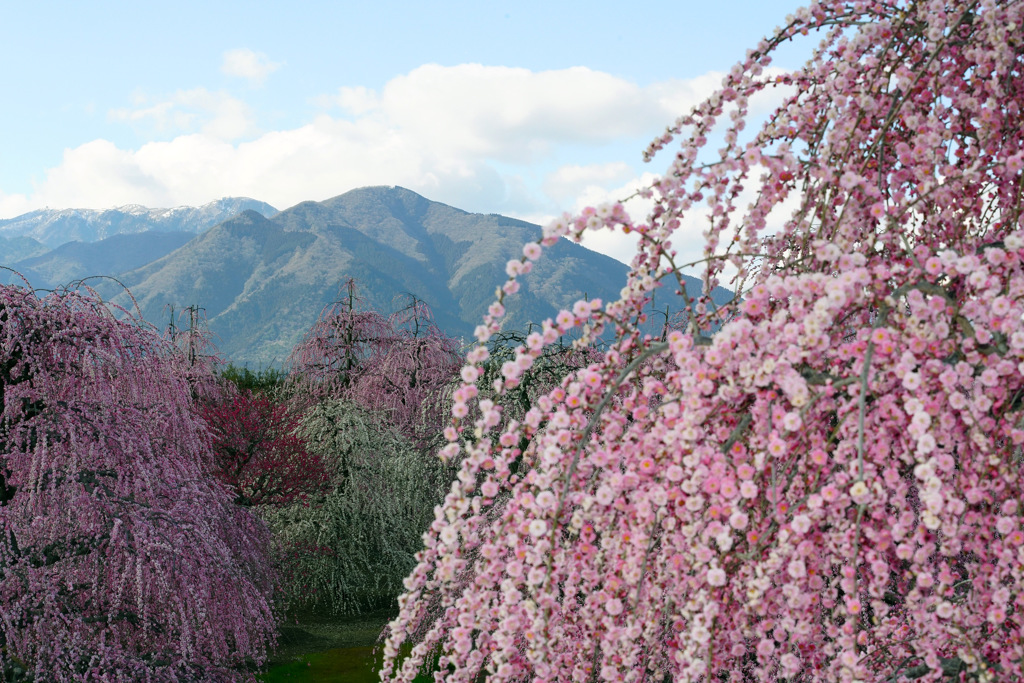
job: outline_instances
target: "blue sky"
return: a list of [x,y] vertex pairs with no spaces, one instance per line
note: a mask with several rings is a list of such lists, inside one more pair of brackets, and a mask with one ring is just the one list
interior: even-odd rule
[[[0,109],[0,219],[38,208],[103,208],[133,203],[155,206],[197,205],[224,196],[252,196],[284,209],[306,199],[321,200],[367,184],[398,184],[466,210],[501,213],[537,221],[626,191],[647,174],[660,172],[668,161],[641,162],[640,151],[664,126],[719,84],[722,74],[801,4],[781,1],[647,2],[630,9],[622,2],[203,2],[145,3],[133,2],[5,2],[0,57],[0,87],[6,106]],[[782,54],[781,67],[797,67],[808,55],[794,50]],[[596,245],[617,257],[622,244]]]

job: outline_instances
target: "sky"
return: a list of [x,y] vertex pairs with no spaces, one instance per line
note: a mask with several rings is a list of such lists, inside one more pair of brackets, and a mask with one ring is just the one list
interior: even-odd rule
[[[671,150],[645,165],[640,152],[673,120],[715,89],[729,68],[803,3],[780,0],[652,1],[639,3],[533,1],[405,2],[192,2],[40,2],[5,3],[0,54],[0,87],[6,106],[0,108],[0,219],[42,208],[108,208],[129,204],[162,207],[198,205],[226,196],[251,196],[283,209],[305,200],[323,200],[367,185],[399,185],[467,211],[502,214],[542,223],[563,212],[624,196],[668,167]],[[627,262],[631,256],[628,241],[610,236],[587,245]],[[776,60],[778,66],[795,69],[808,57],[794,47]]]

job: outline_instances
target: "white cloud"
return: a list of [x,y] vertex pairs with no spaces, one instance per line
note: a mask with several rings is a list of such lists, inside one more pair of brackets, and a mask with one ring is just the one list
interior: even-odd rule
[[246,79],[254,87],[262,85],[266,78],[281,67],[281,63],[273,62],[266,55],[247,48],[239,48],[225,51],[221,67],[221,72],[230,76]]
[[342,87],[335,98],[320,98],[320,104],[326,108],[335,103],[344,110],[356,116],[361,116],[379,107],[379,99],[376,92],[363,86],[356,87]]
[[212,137],[225,140],[234,140],[254,134],[256,130],[253,114],[245,102],[222,91],[209,91],[203,87],[189,90],[179,90],[166,100],[153,103],[144,95],[137,95],[135,100],[138,107],[134,109],[123,108],[112,110],[108,113],[108,120],[127,122],[140,129],[150,128],[157,134],[201,132]]
[[47,171],[46,179],[33,195],[33,203],[37,206],[50,206],[54,208],[77,207],[104,207],[132,203],[154,206],[173,205],[170,194],[162,181],[148,174],[135,160],[135,153],[117,148],[113,143],[105,140],[95,140],[76,148],[65,150],[62,162],[58,167]]
[[599,144],[623,138],[649,134],[679,114],[678,106],[687,109],[714,90],[711,83],[721,78],[709,75],[692,81],[675,81],[644,88],[609,74],[582,67],[538,72],[520,68],[467,64],[450,67],[428,64],[389,81],[379,93],[363,88],[341,88],[335,102],[351,114],[372,116],[440,151],[510,163],[527,163],[545,157],[556,144]]
[[6,194],[0,191],[0,217],[13,217],[30,211],[39,207],[34,205],[24,194]]
[[[62,162],[46,174],[26,202],[32,206],[110,206],[131,203],[165,206],[200,204],[222,196],[252,196],[284,208],[304,200],[322,200],[360,186],[394,183],[470,211],[496,212],[540,220],[563,210],[626,196],[654,177],[619,159],[638,159],[642,144],[716,88],[721,76],[712,73],[695,79],[642,86],[585,67],[542,72],[471,64],[451,67],[427,65],[391,80],[378,91],[350,86],[321,101],[342,111],[327,110],[306,124],[289,130],[258,132],[247,104],[225,93],[196,88],[157,101],[140,94],[134,108],[112,111],[109,118],[140,126],[149,126],[178,135],[134,149],[122,149],[103,139],[66,150]],[[595,237],[590,245],[623,260],[629,260],[631,238]],[[616,159],[558,167],[561,158]]]
[[590,187],[607,187],[611,184],[622,183],[636,174],[626,162],[611,162],[601,164],[563,166],[547,176],[543,184],[544,191],[547,196],[560,204],[571,203],[579,198]]

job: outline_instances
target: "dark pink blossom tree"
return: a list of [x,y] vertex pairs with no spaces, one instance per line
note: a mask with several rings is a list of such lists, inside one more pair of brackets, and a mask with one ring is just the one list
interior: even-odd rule
[[268,505],[278,506],[305,500],[309,495],[326,490],[331,484],[332,475],[319,456],[309,452],[304,440],[294,433],[299,426],[299,419],[288,411],[287,406],[263,393],[241,389],[226,391],[219,401],[202,403],[197,409],[212,433],[214,458],[213,475],[235,494],[234,503],[245,506]]
[[[621,301],[580,303],[545,324],[539,340],[521,347],[496,388],[509,392],[547,347],[572,328],[618,333],[603,359],[569,376],[516,422],[505,425],[493,400],[479,400],[475,380],[489,353],[482,345],[469,353],[443,457],[462,459],[459,481],[436,516],[385,645],[383,678],[409,681],[432,653],[440,654],[441,679],[465,682],[486,671],[488,681],[776,681],[1021,680],[1024,676],[1024,482],[1021,471],[1024,419],[1024,2],[892,2],[824,0],[800,11],[729,73],[719,91],[674,124],[648,150],[649,156],[683,136],[666,173],[644,192],[654,207],[645,223],[632,223],[620,205],[606,205],[554,221],[509,269],[508,296],[547,245],[602,227],[635,231],[643,238]],[[637,323],[655,287],[679,283],[678,232],[683,220],[706,207],[705,292],[725,278],[742,300],[716,311],[707,295],[693,303],[686,331],[675,330],[663,341],[640,335]],[[768,69],[777,46],[808,32],[823,38],[806,67],[788,74]],[[745,132],[752,95],[786,85],[785,102],[755,131]],[[498,332],[504,308],[499,299],[476,335],[482,343]],[[710,138],[723,141],[718,154],[705,150]],[[400,647],[412,641],[411,655],[401,662]]]
[[0,286],[0,666],[6,678],[20,670],[40,681],[102,680],[119,681],[236,680],[247,660],[261,661],[273,638],[275,622],[270,596],[275,580],[265,553],[270,539],[265,527],[246,510],[232,504],[230,494],[209,475],[213,459],[206,429],[193,413],[191,385],[182,378],[176,351],[130,316],[120,321],[91,293],[57,292],[40,299],[25,289]]

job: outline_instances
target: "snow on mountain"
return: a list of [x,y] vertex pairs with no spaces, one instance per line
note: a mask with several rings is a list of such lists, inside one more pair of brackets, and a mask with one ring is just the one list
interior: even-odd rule
[[150,208],[134,204],[108,209],[45,209],[33,211],[10,219],[0,220],[0,238],[29,237],[51,248],[74,241],[94,242],[119,234],[131,234],[151,231],[200,233],[246,210],[254,210],[267,218],[279,212],[266,202],[240,197],[219,199],[198,207]]

